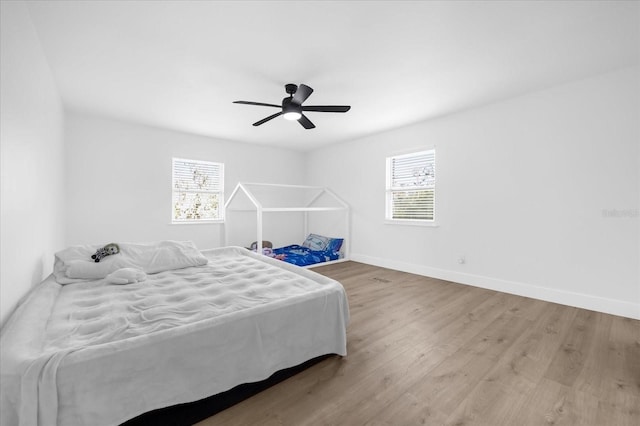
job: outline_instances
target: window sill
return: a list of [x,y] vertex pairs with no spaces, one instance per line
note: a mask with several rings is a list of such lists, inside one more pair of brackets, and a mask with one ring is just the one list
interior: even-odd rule
[[199,225],[218,224],[224,224],[224,220],[204,220],[202,221],[173,221],[169,224],[172,225]]
[[384,224],[389,225],[397,225],[410,226],[431,227],[436,228],[440,226],[434,221],[429,221],[407,220],[395,220],[385,219]]

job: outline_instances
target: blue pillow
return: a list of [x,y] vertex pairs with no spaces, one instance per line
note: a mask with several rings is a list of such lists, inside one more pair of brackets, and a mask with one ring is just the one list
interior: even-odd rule
[[337,252],[340,250],[344,240],[343,238],[331,238],[327,246],[327,250]]

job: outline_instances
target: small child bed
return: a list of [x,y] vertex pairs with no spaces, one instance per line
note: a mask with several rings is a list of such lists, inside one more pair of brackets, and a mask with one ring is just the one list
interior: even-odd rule
[[[345,239],[339,238],[330,238],[315,234],[310,234],[301,245],[290,245],[273,249],[271,241],[262,241],[262,253],[267,256],[275,258],[297,266],[305,267],[326,262],[336,261],[344,258],[341,248]],[[249,249],[255,252],[257,251],[258,242],[253,242]]]
[[[320,263],[349,259],[350,210],[348,204],[327,187],[258,183],[238,183],[225,204],[225,245],[242,245],[245,237],[250,228],[251,234],[256,236],[256,251],[298,266],[308,266]],[[269,233],[287,241],[307,235],[306,240],[300,245],[291,245],[263,251],[263,233],[265,225],[265,214],[272,216],[284,215],[291,221],[290,215],[301,215],[301,234],[285,236],[271,228]],[[294,220],[286,224],[287,232],[297,228],[298,222]],[[318,234],[340,235],[342,238],[328,238]],[[233,227],[234,218],[240,221]],[[312,229],[314,233],[310,233],[308,229]]]
[[326,262],[335,261],[343,258],[341,250],[344,240],[341,238],[331,238],[315,234],[310,234],[301,245],[291,245],[279,248],[273,249],[273,255],[277,258],[286,262],[299,266],[308,266]]
[[[28,295],[3,327],[0,339],[1,357],[1,424],[27,426],[52,425],[115,425],[155,409],[194,401],[229,390],[240,384],[260,381],[279,371],[326,354],[346,355],[346,327],[349,317],[345,290],[338,282],[310,271],[237,247],[229,247],[199,252],[192,243],[164,242],[156,245],[120,245],[122,252],[93,265],[76,257],[90,256],[96,246],[75,247],[57,254],[55,272]],[[140,273],[131,275],[131,284],[117,286],[111,278],[115,272],[139,268]]]
[[284,247],[273,249],[273,254],[276,256],[282,256],[282,260],[285,262],[304,267],[326,262],[334,261],[341,258],[340,252],[329,250],[312,250],[307,247],[296,245],[290,245]]

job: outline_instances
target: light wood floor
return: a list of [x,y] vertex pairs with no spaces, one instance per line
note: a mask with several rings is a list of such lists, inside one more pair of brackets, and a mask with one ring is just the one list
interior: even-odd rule
[[261,393],[202,422],[198,426],[231,425],[515,425],[633,425],[640,426],[640,321],[555,304],[447,282],[352,262],[346,262],[313,269],[341,282],[348,293],[351,315],[348,331],[348,356],[332,357]]

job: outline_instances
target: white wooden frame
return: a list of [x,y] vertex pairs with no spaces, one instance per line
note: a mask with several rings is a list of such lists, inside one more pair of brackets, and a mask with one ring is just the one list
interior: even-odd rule
[[[304,235],[308,235],[308,212],[336,211],[343,211],[345,218],[345,232],[342,251],[344,256],[339,259],[334,261],[321,263],[321,265],[338,262],[349,260],[350,250],[350,208],[347,203],[326,187],[314,186],[260,183],[238,183],[231,194],[225,202],[225,216],[234,210],[230,206],[236,196],[240,193],[244,193],[255,209],[256,213],[257,233],[256,232],[257,249],[257,253],[262,253],[263,229],[263,213],[268,212],[300,212],[304,213]],[[257,199],[250,189],[251,186],[256,186],[280,188],[291,188],[300,189],[317,190],[318,194],[306,205],[293,207],[263,207],[262,203]],[[325,194],[332,198],[339,206],[326,207],[313,205],[321,198]],[[225,230],[224,235],[225,245],[228,245],[228,234]],[[314,263],[311,267],[320,265]]]

